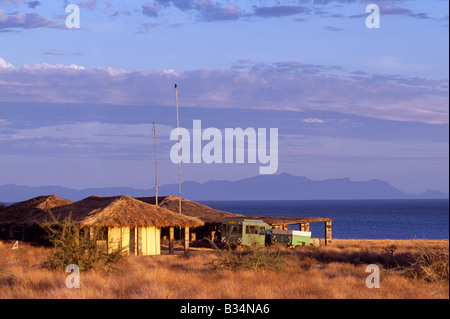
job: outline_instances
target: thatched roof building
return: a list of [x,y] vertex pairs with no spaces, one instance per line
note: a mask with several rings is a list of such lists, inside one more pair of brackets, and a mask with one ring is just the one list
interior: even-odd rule
[[193,217],[177,214],[162,207],[154,206],[126,195],[106,197],[91,196],[83,200],[65,206],[53,208],[51,211],[54,217],[59,220],[70,215],[73,221],[80,223],[80,226],[91,226],[95,225],[109,227],[171,227],[175,226],[188,227],[198,227],[204,225],[201,220]]
[[37,222],[41,222],[49,216],[49,211],[56,207],[67,205],[73,203],[72,201],[61,198],[55,195],[49,195],[47,196],[41,196],[11,205],[4,210],[0,212],[0,225],[6,226],[13,225],[24,227],[32,226],[37,224]]
[[85,227],[90,229],[93,226],[99,226],[103,228],[103,235],[98,242],[103,242],[107,245],[108,251],[112,251],[117,248],[124,249],[130,254],[143,255],[157,255],[161,253],[161,228],[168,228],[181,227],[185,229],[185,250],[189,250],[189,228],[193,228],[203,226],[204,222],[197,218],[174,213],[164,208],[149,204],[126,195],[107,197],[91,196],[85,199],[66,206],[58,207],[51,210],[53,217],[59,221],[70,216],[71,220],[79,224],[80,227]]
[[[194,217],[199,219],[206,223],[220,223],[226,219],[244,217],[243,215],[226,212],[214,209],[210,207],[182,198],[181,200],[182,214],[188,216]],[[159,201],[158,206],[176,213],[180,212],[179,211],[179,197],[175,196],[168,196],[164,197],[158,197]],[[142,201],[154,205],[155,205],[155,197],[145,197],[141,198],[136,198]]]

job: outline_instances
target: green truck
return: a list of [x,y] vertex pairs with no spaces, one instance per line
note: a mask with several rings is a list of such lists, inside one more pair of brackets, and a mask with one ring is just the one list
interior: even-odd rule
[[235,219],[227,220],[222,222],[221,238],[220,240],[222,245],[255,247],[263,247],[271,244],[271,232],[272,226],[261,220],[255,220],[242,218],[240,219]]
[[290,247],[303,246],[309,246],[311,243],[311,232],[300,231],[294,230],[284,230],[276,229],[272,231],[272,243],[279,243],[286,246]]

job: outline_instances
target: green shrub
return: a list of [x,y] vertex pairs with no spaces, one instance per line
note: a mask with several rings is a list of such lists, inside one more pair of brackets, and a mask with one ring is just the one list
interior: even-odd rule
[[46,268],[64,270],[70,264],[74,264],[78,266],[81,271],[87,271],[91,269],[102,269],[108,272],[119,269],[118,267],[124,259],[124,255],[122,249],[118,249],[108,252],[106,242],[99,241],[101,232],[101,227],[85,227],[80,229],[78,225],[72,221],[70,216],[65,219],[61,222],[56,221],[52,215],[52,220],[39,224],[45,231],[52,246],[46,262]]
[[242,251],[235,251],[228,247],[225,249],[219,249],[213,244],[216,248],[217,258],[210,263],[211,268],[215,270],[222,269],[238,270],[243,269],[253,270],[262,269],[278,271],[283,270],[287,264],[284,253],[280,251],[270,251],[264,248],[246,248]]

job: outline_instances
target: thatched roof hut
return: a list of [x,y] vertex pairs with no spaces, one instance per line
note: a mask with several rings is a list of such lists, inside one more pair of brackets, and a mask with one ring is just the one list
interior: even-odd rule
[[196,218],[188,216],[180,215],[161,207],[154,206],[126,195],[106,197],[91,196],[83,200],[65,206],[53,208],[51,212],[56,219],[60,220],[70,215],[73,221],[80,223],[80,226],[91,226],[95,225],[109,227],[171,227],[175,226],[188,227],[198,227],[204,225],[202,221]]
[[0,225],[6,226],[13,225],[24,227],[32,226],[37,224],[37,222],[41,222],[49,216],[48,212],[54,208],[74,203],[72,201],[61,198],[55,195],[49,195],[47,196],[41,196],[11,205],[4,210],[0,212]]
[[[243,215],[236,214],[222,211],[214,209],[210,207],[182,198],[181,200],[182,214],[186,216],[189,216],[197,218],[201,220],[205,223],[219,223],[226,219],[244,217]],[[159,197],[159,201],[158,206],[176,213],[180,212],[179,211],[179,197],[175,196],[168,196],[164,197]],[[142,201],[154,205],[155,205],[155,197],[144,197],[140,198],[136,198]]]

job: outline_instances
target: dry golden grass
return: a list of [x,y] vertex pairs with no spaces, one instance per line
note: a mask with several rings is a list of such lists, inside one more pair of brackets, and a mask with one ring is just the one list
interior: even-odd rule
[[[189,299],[208,298],[221,299],[228,298],[273,299],[277,298],[292,299],[343,298],[347,299],[374,298],[404,299],[421,298],[449,298],[448,269],[446,279],[431,281],[407,277],[402,270],[412,262],[415,254],[419,254],[422,250],[445,249],[448,253],[449,241],[387,240],[341,240],[335,239],[332,247],[299,247],[295,249],[272,247],[261,252],[277,252],[283,260],[282,268],[277,270],[265,268],[256,269],[213,269],[210,264],[218,258],[216,252],[210,249],[197,249],[192,251],[189,258],[179,255],[167,255],[138,257],[132,256],[126,258],[126,265],[119,271],[107,274],[96,269],[80,274],[81,289],[69,289],[64,285],[68,274],[42,268],[48,253],[48,248],[36,247],[21,243],[19,249],[11,250],[13,243],[0,242],[0,298],[128,298]],[[380,264],[381,274],[380,289],[368,289],[365,284],[368,274],[365,270],[368,263]],[[391,266],[391,258],[384,249],[391,245],[397,245],[394,253],[395,263]]]

